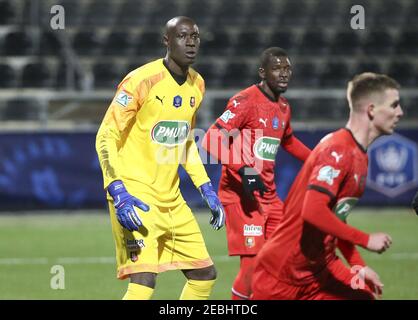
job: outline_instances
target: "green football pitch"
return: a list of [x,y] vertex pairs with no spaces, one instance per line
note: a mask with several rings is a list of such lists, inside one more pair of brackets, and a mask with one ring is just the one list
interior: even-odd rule
[[[115,276],[114,244],[112,238],[110,224],[107,212],[72,212],[68,214],[28,214],[0,215],[0,299],[119,299],[124,295],[128,281],[118,281]],[[359,208],[353,212],[349,219],[350,224],[369,232],[376,231],[388,232],[393,237],[393,247],[381,256],[361,250],[367,262],[380,276],[384,284],[384,299],[418,299],[418,218],[411,210],[398,208],[382,209],[367,209]],[[239,265],[238,257],[227,257],[225,230],[215,231],[208,224],[209,216],[206,211],[196,214],[207,244],[208,249],[217,267],[219,277],[210,299],[229,299],[231,285]],[[178,299],[185,281],[184,277],[180,271],[172,271],[159,274],[153,299]],[[51,289],[51,279],[54,284],[53,265],[62,265],[64,272],[65,289]]]

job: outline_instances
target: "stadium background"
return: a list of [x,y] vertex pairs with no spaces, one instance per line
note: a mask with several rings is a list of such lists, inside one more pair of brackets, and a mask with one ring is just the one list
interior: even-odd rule
[[[348,112],[345,100],[346,82],[356,73],[366,71],[384,72],[396,78],[402,84],[401,99],[405,114],[395,136],[379,139],[369,151],[370,163],[366,192],[353,216],[353,223],[370,231],[384,230],[396,236],[393,252],[377,257],[365,253],[386,284],[388,298],[418,299],[418,279],[413,272],[418,250],[414,240],[418,226],[408,206],[418,187],[418,2],[411,0],[390,1],[380,0],[357,1],[307,0],[206,0],[147,1],[139,0],[0,0],[0,298],[20,299],[101,298],[118,299],[122,294],[125,283],[114,280],[114,251],[104,198],[100,170],[94,148],[95,133],[119,82],[127,72],[165,54],[160,35],[166,20],[177,15],[186,15],[195,19],[201,30],[201,49],[195,67],[206,79],[207,93],[199,114],[197,127],[205,129],[222,113],[228,98],[241,89],[257,81],[258,55],[268,46],[281,46],[287,50],[293,64],[294,73],[286,96],[291,103],[293,126],[298,136],[312,148],[324,134],[344,125]],[[215,233],[207,228],[208,213],[186,174],[180,169],[182,194],[199,215],[199,221],[221,275],[212,298],[227,299],[238,260],[226,256],[224,231]],[[284,197],[301,163],[281,151],[278,156],[278,193]],[[182,285],[181,275],[162,275],[158,298],[175,299]],[[50,286],[50,267],[55,264],[65,265],[67,289],[53,291]],[[51,7],[58,4],[65,8],[65,30],[51,30]],[[365,11],[365,29],[352,30],[350,7],[361,4]],[[217,185],[220,167],[212,164],[206,168]]]

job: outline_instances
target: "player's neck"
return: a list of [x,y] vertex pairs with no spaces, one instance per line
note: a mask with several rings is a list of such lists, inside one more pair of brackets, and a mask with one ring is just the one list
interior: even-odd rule
[[263,81],[259,83],[258,86],[261,90],[271,101],[275,101],[276,102],[278,101],[280,97],[280,92],[279,94],[275,94],[270,88],[265,81]]
[[346,128],[350,130],[353,136],[357,143],[363,147],[366,150],[372,141],[370,139],[370,129],[368,123],[363,120],[365,119],[364,115],[358,115],[355,113],[350,113],[350,117],[345,127]]
[[182,77],[187,77],[189,67],[187,66],[182,66],[178,65],[175,61],[167,56],[163,59],[163,62],[166,67],[172,74]]

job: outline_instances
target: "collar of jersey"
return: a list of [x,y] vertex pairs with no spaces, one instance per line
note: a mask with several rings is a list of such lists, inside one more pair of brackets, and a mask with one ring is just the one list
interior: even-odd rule
[[183,85],[187,80],[187,75],[185,76],[180,75],[176,74],[170,70],[166,64],[164,59],[162,59],[163,64],[164,66],[170,74],[175,81],[176,81],[179,86]]
[[277,103],[279,99],[277,100],[275,100],[267,94],[259,84],[256,84],[256,86],[261,92],[264,96],[272,102]]
[[367,153],[367,149],[362,146],[355,138],[351,130],[347,128],[342,128],[345,130],[349,132],[352,138],[355,142],[356,144],[360,149],[363,153]]

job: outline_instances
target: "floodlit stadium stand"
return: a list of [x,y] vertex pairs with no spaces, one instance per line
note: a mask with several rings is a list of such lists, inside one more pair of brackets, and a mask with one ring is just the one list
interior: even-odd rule
[[[203,2],[196,0],[59,0],[0,0],[0,121],[38,119],[46,117],[35,117],[38,102],[49,105],[46,121],[75,120],[68,115],[87,113],[84,106],[99,103],[90,121],[94,126],[99,123],[118,83],[126,73],[147,61],[163,56],[165,52],[161,34],[166,20],[177,15],[188,15],[195,19],[201,30],[201,50],[195,68],[206,78],[207,91],[202,126],[207,126],[223,108],[214,104],[223,102],[235,92],[257,81],[258,56],[265,47],[280,46],[288,51],[293,63],[294,75],[287,95],[293,106],[295,117],[300,121],[316,119],[337,121],[344,118],[346,105],[344,90],[348,79],[358,72],[369,71],[388,73],[400,82],[406,93],[403,105],[409,120],[417,116],[416,97],[418,53],[418,3],[412,0],[388,1],[360,1],[366,11],[366,30],[354,30],[350,29],[350,8],[357,3],[351,0],[282,0],[278,1],[236,0],[225,1],[213,0]],[[57,3],[65,8],[65,30],[52,30],[50,26],[50,7]],[[33,109],[25,104],[14,104],[23,114],[17,117],[7,109],[17,99],[27,99],[33,102]],[[62,115],[62,118],[53,118],[53,113]],[[71,112],[61,112],[60,107],[67,111],[70,107]]]

